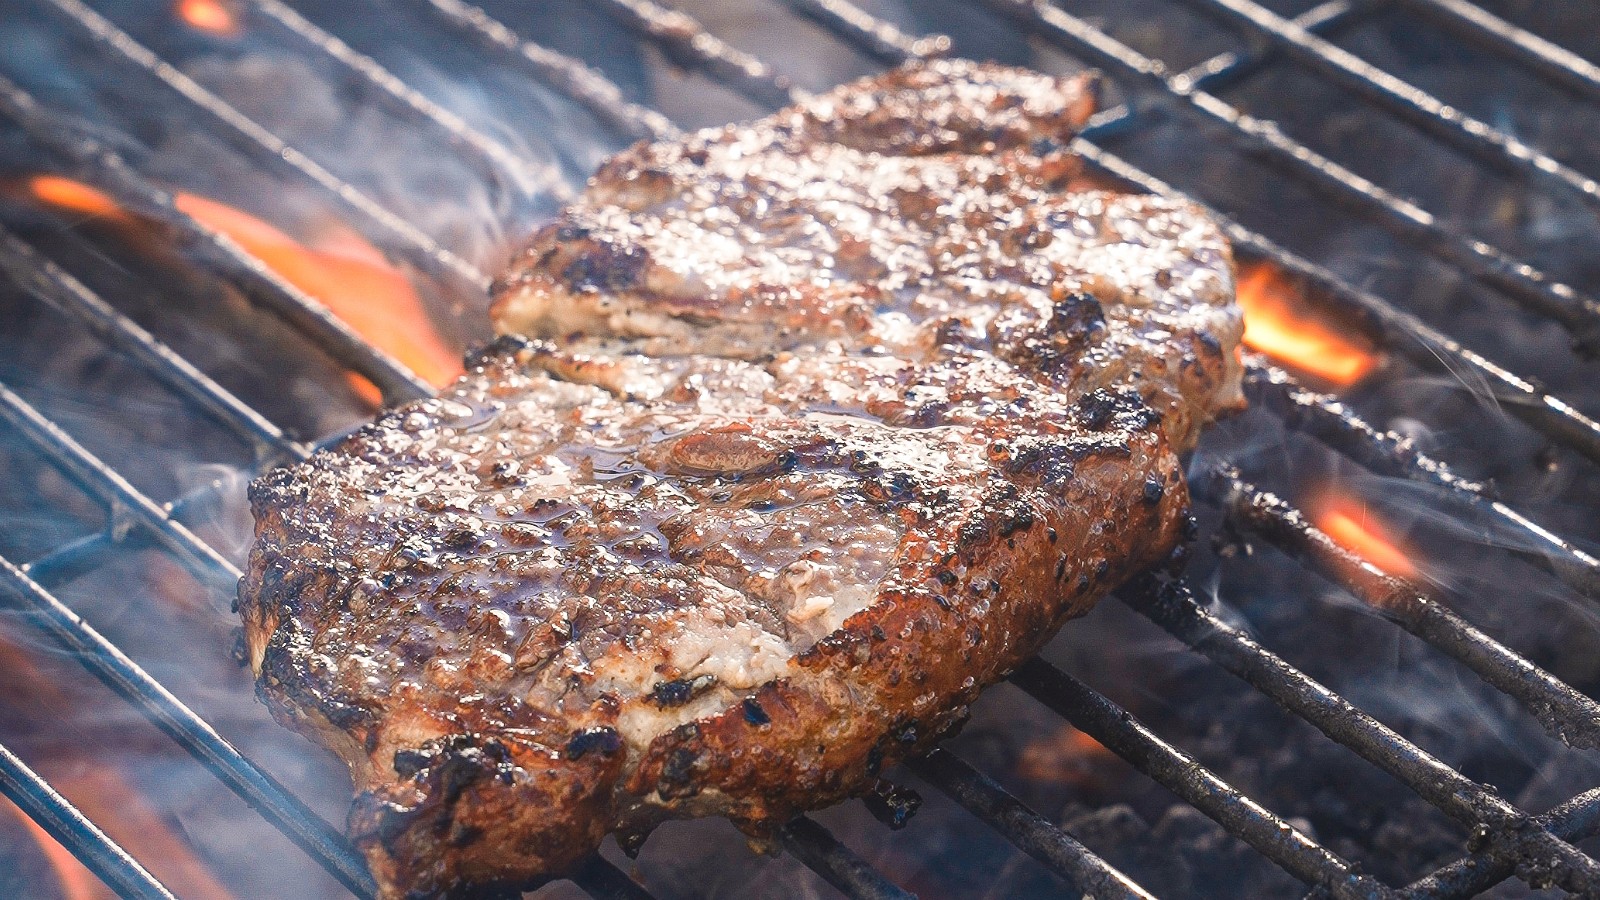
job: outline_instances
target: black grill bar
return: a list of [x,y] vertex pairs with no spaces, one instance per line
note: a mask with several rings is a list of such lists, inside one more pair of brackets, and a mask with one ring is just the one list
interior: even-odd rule
[[[1515,874],[1511,866],[1481,853],[1474,853],[1448,865],[1407,887],[1398,895],[1407,898],[1450,898],[1476,896]],[[1600,831],[1600,789],[1594,789],[1577,796],[1535,819],[1537,823],[1563,839],[1574,842],[1590,837]]]
[[1249,0],[1183,0],[1187,5],[1228,23],[1258,39],[1267,41],[1295,60],[1341,88],[1363,98],[1442,141],[1497,166],[1570,191],[1592,207],[1600,207],[1600,184],[1531,146],[1371,64]]
[[840,0],[784,0],[797,13],[821,24],[836,35],[855,45],[881,62],[892,65],[914,58],[935,58],[948,54],[952,41],[946,34],[911,37],[889,23],[873,18],[854,5]]
[[1600,865],[1485,787],[1469,779],[1344,700],[1202,606],[1182,582],[1159,582],[1152,576],[1142,576],[1118,595],[1141,613],[1208,658],[1409,787],[1416,794],[1481,837],[1489,857],[1513,865],[1518,874],[1535,883],[1548,878],[1566,890],[1588,897],[1600,892]]
[[[1152,734],[1145,734],[1160,747],[1152,752],[1149,743],[1143,746],[1143,752],[1152,753],[1156,765],[1140,765],[1147,773],[1153,768],[1169,765],[1168,780],[1182,788],[1180,796],[1196,795],[1202,798],[1201,802],[1190,800],[1234,833],[1244,835],[1243,831],[1228,823],[1241,816],[1249,827],[1260,826],[1270,831],[1256,833],[1257,840],[1245,838],[1260,849],[1264,846],[1273,847],[1272,851],[1262,850],[1271,858],[1309,883],[1324,885],[1338,896],[1382,896],[1386,890],[1367,879],[1351,875],[1348,865],[1301,835],[1236,791],[1219,781]],[[713,75],[734,86],[753,99],[771,105],[778,105],[795,96],[784,81],[751,58],[738,53],[704,32],[696,23],[679,13],[644,0],[610,0],[612,7],[625,18],[632,17],[634,26],[662,46],[674,61],[704,68]],[[1481,855],[1477,863],[1485,872],[1491,867],[1505,867],[1509,873],[1513,864],[1532,859],[1535,865],[1548,864],[1561,875],[1564,885],[1581,890],[1593,888],[1595,875],[1591,870],[1593,863],[1540,827],[1545,824],[1565,835],[1564,820],[1556,814],[1573,806],[1580,798],[1539,819],[1531,819],[1502,803],[1497,807],[1495,798],[1475,795],[1469,791],[1456,801],[1467,819],[1474,823],[1485,822],[1490,826],[1487,854]],[[791,850],[832,882],[856,896],[901,896],[905,895],[873,871],[813,822],[802,818],[783,829],[782,838]],[[1223,643],[1239,654],[1243,662],[1238,663],[1242,671],[1234,671],[1250,681],[1254,675],[1271,683],[1275,677],[1282,682],[1284,696],[1253,681],[1257,687],[1316,724],[1332,737],[1339,738],[1309,713],[1303,712],[1291,705],[1300,694],[1304,694],[1303,700],[1314,705],[1318,702],[1344,703],[1258,646],[1252,650],[1240,650],[1224,638]],[[1503,388],[1533,408],[1542,408],[1543,420],[1537,416],[1527,416],[1534,422],[1541,422],[1558,432],[1566,428],[1575,439],[1575,446],[1587,439],[1583,435],[1594,433],[1594,425],[1557,401],[1542,394],[1530,384],[1495,368]],[[1375,751],[1381,756],[1390,750],[1396,755],[1383,757],[1403,769],[1418,767],[1425,771],[1431,759],[1415,748],[1402,742],[1397,751],[1384,741],[1380,732]],[[1358,297],[1364,296],[1318,269],[1305,264],[1285,266],[1325,290],[1330,284],[1341,289],[1330,292],[1337,301],[1350,302],[1345,290]],[[1265,250],[1265,255],[1281,263],[1299,261],[1260,238],[1234,226],[1229,233],[1239,245],[1247,249]],[[1112,736],[1127,738],[1130,727],[1142,728],[1124,712],[1102,698],[1098,698],[1110,719],[1101,723],[1101,731]],[[1405,319],[1385,319],[1380,315],[1373,315],[1376,320],[1404,333],[1401,337],[1420,344],[1428,337],[1427,331],[1401,326]],[[5,562],[6,569],[0,569],[0,575],[5,575],[7,580],[36,590],[50,600],[55,600],[19,570]],[[763,87],[758,83],[739,86],[737,71],[719,70],[717,60],[737,68],[745,62],[753,63],[757,68],[743,67],[743,71],[752,78],[767,85]],[[1018,683],[1027,686],[1028,672],[1042,665],[1046,668],[1046,679],[1051,671],[1062,680],[1071,678],[1036,660],[1024,665],[1015,678]],[[503,49],[518,51],[524,59],[530,58],[525,50],[534,45],[524,44],[507,30],[513,45],[497,42]],[[1115,171],[1116,167],[1126,165],[1095,148],[1093,160]],[[1160,599],[1153,599],[1143,605],[1152,608],[1162,605],[1173,606],[1172,594],[1177,588],[1169,586]],[[1217,660],[1216,654],[1227,656],[1214,648],[1209,650],[1200,645],[1205,642],[1197,636],[1191,645]],[[1493,367],[1493,364],[1472,355],[1465,355],[1475,368]],[[797,3],[829,3],[848,9],[848,5],[836,0],[790,0]],[[1397,316],[1405,316],[1375,298],[1368,298],[1378,305],[1378,312],[1385,309]],[[1109,740],[1085,726],[1087,731],[1118,752],[1123,752]],[[1569,817],[1576,821],[1588,814],[1580,804]],[[1435,761],[1446,772],[1473,788],[1477,786]],[[452,0],[426,0],[435,9],[449,5]],[[1337,721],[1346,711],[1336,707],[1332,713],[1334,726],[1341,724]],[[59,7],[78,5],[75,0],[51,0]],[[1052,704],[1049,692],[1029,691],[1047,702]],[[493,28],[479,32],[483,40],[493,40]],[[1355,741],[1360,742],[1363,724],[1357,722]],[[1160,623],[1159,610],[1146,612]],[[27,591],[19,588],[19,597],[30,599]],[[774,101],[760,99],[765,93],[778,98]],[[1432,796],[1423,794],[1442,808],[1447,808]],[[1460,348],[1452,348],[1451,353],[1470,354]],[[1524,868],[1524,873],[1537,877],[1537,871]],[[1362,748],[1346,743],[1364,756]],[[1440,787],[1432,791],[1435,795],[1448,788]],[[1129,599],[1137,607],[1141,605],[1138,599]],[[612,868],[610,871],[622,878],[621,873]],[[1247,58],[1240,57],[1240,64],[1246,64]],[[1186,602],[1194,607],[1193,600],[1190,596]],[[1083,718],[1084,710],[1078,709],[1077,714]],[[597,881],[604,881],[605,876],[602,872]],[[657,134],[670,134],[670,131],[656,131]],[[1310,877],[1300,874],[1301,870],[1309,873]],[[1071,714],[1063,713],[1076,723]],[[1530,530],[1538,527],[1527,523]],[[1176,634],[1175,626],[1167,625]],[[848,26],[850,20],[840,19]],[[1208,802],[1210,809],[1200,805]],[[161,686],[150,683],[159,691]],[[1326,275],[1326,280],[1314,276]],[[1194,609],[1204,616],[1204,610]],[[1217,659],[1226,667],[1229,663]],[[1370,314],[1375,310],[1363,308]],[[1143,175],[1147,182],[1154,181]],[[1207,782],[1202,774],[1211,778]],[[1435,874],[1443,878],[1444,872]],[[1036,670],[1035,678],[1041,677]],[[613,95],[620,99],[621,93]]]
[[652,900],[652,895],[615,866],[596,853],[569,879],[596,900]]
[[1037,657],[1021,664],[1009,679],[1031,696],[1237,836],[1305,884],[1325,887],[1338,898],[1366,898],[1386,895],[1382,885],[1355,872],[1349,864],[1212,773],[1192,757],[1163,740],[1125,710],[1074,677]]
[[834,887],[849,897],[864,900],[914,900],[914,895],[897,886],[841,843],[827,830],[806,816],[800,816],[780,828],[777,834],[785,849]]
[[633,139],[659,139],[676,135],[677,129],[663,114],[627,101],[618,87],[603,75],[579,60],[524,39],[480,8],[462,0],[402,0],[412,6],[428,12],[474,44],[496,55],[501,62],[529,75],[573,100],[611,129]]
[[261,462],[279,458],[302,459],[309,455],[310,449],[288,437],[276,426],[122,313],[117,310],[22,239],[0,226],[0,270],[30,294],[81,322],[103,342],[126,353],[143,369],[250,444]]
[[[1379,345],[1396,350],[1423,370],[1454,374],[1460,370],[1470,370],[1492,394],[1502,408],[1546,436],[1600,464],[1600,424],[1560,398],[1544,393],[1535,383],[1504,368],[1415,317],[1367,291],[1355,287],[1328,270],[1280,246],[1268,238],[1242,226],[1217,211],[1201,204],[1223,229],[1236,248],[1278,266],[1310,288],[1305,298],[1323,302],[1353,316]],[[1180,197],[1184,194],[1080,137],[1073,142],[1072,149],[1101,171],[1138,190]]]
[[193,249],[202,264],[239,287],[247,296],[286,320],[339,362],[373,382],[391,404],[430,395],[431,388],[396,360],[365,341],[317,301],[305,294],[227,237],[176,208],[172,195],[138,174],[114,149],[89,136],[89,125],[42,109],[31,95],[0,76],[0,113],[18,124],[36,144],[113,198],[120,206],[171,228],[183,247]]
[[468,296],[485,293],[490,278],[473,264],[445,248],[415,226],[337,176],[156,55],[80,0],[43,0],[47,5],[138,71],[153,78],[185,100],[191,108],[204,114],[217,130],[256,163],[275,171],[287,171],[314,184],[322,194],[397,242],[396,252],[425,272],[450,284],[461,286]]
[[373,897],[375,886],[363,862],[342,835],[225,740],[205,721],[78,615],[6,558],[0,555],[0,592],[99,680],[145,714],[159,728],[215,774],[225,784],[325,867],[334,877],[359,897]]
[[[101,530],[78,538],[56,547],[38,558],[23,563],[20,568],[38,583],[47,588],[61,584],[94,569],[98,564],[100,555],[113,547],[131,546],[140,536],[124,534],[119,522],[111,521]],[[161,506],[172,519],[179,520],[187,510],[217,499],[224,484],[220,479],[197,487],[183,497]]]
[[105,883],[123,897],[141,900],[175,900],[174,896],[150,873],[107,836],[9,749],[0,744],[0,793],[13,802]]
[[[1600,462],[1600,426],[1560,399],[1540,393],[1532,383],[1508,372],[1417,319],[1234,222],[1215,210],[1208,209],[1237,246],[1270,260],[1314,289],[1312,297],[1328,302],[1366,326],[1377,343],[1400,350],[1422,369],[1447,372],[1457,365],[1475,370],[1509,411],[1548,436],[1574,447],[1596,462]],[[1481,486],[1461,480],[1442,466],[1367,425],[1337,402],[1295,386],[1282,372],[1262,374],[1258,368],[1246,377],[1246,387],[1273,398],[1268,406],[1283,415],[1288,425],[1303,429],[1373,470],[1449,487],[1464,501],[1491,514],[1550,548],[1550,553],[1528,555],[1586,596],[1600,597],[1599,560],[1499,502],[1481,496]],[[1131,188],[1149,193],[1182,196],[1171,187],[1089,142],[1093,129],[1074,142],[1073,151]],[[1222,54],[1181,75],[1200,87],[1212,78],[1222,79],[1261,58]],[[1348,20],[1349,6],[1337,1],[1314,8],[1298,19],[1308,27],[1327,28]],[[840,21],[866,25],[876,20],[861,15]],[[1097,127],[1113,128],[1115,118]],[[1131,120],[1132,112],[1123,112],[1120,119]]]
[[701,68],[713,79],[736,90],[758,104],[774,107],[787,104],[795,91],[788,78],[774,73],[769,67],[752,56],[734,48],[708,32],[688,15],[649,0],[604,0],[599,6],[612,14],[621,23],[642,37],[655,43],[673,63],[686,68]]
[[1444,464],[1416,450],[1410,442],[1391,433],[1379,431],[1333,397],[1306,389],[1281,370],[1264,364],[1257,358],[1247,358],[1244,385],[1247,396],[1255,406],[1271,411],[1288,427],[1307,435],[1378,474],[1404,478],[1446,489],[1450,500],[1489,517],[1538,543],[1543,549],[1542,553],[1511,546],[1508,551],[1542,567],[1589,600],[1600,600],[1600,559],[1543,527],[1493,496],[1486,486],[1460,478]]
[[402,112],[415,120],[431,124],[449,135],[454,145],[488,165],[483,171],[494,182],[509,174],[522,189],[537,187],[559,202],[568,202],[574,197],[565,174],[556,165],[537,162],[512,150],[407,84],[372,58],[355,50],[343,41],[309,20],[281,0],[250,0],[251,7],[361,77]]
[[[1427,370],[1450,372],[1454,368],[1469,368],[1479,375],[1503,407],[1546,436],[1573,448],[1600,464],[1600,425],[1561,399],[1541,392],[1532,382],[1510,372],[1411,315],[1368,292],[1352,286],[1325,269],[1306,260],[1210,208],[1200,204],[1224,229],[1235,246],[1269,260],[1316,289],[1317,296],[1356,316],[1379,343],[1402,351],[1410,361]],[[1137,190],[1183,197],[1179,191],[1090,142],[1095,133],[1086,130],[1085,136],[1074,140],[1070,148],[1102,172]],[[857,9],[859,16],[839,20],[839,28],[876,20]],[[871,38],[863,34],[856,41],[866,44]],[[1014,0],[989,0],[987,2],[1010,3]],[[844,5],[848,0],[831,0],[836,4]]]
[[987,4],[1058,47],[1131,82],[1182,103],[1205,120],[1218,124],[1232,143],[1358,210],[1436,257],[1459,268],[1530,309],[1561,323],[1585,351],[1600,356],[1600,302],[1586,295],[1481,240],[1465,237],[1441,225],[1434,215],[1287,136],[1276,124],[1247,114],[1168,71],[1162,63],[1147,57],[1086,22],[1040,0],[983,0]]
[[[1277,58],[1279,54],[1271,46],[1254,52],[1225,51],[1188,69],[1178,76],[1198,89],[1214,92],[1243,80]],[[1329,34],[1356,23],[1363,14],[1370,14],[1372,7],[1358,5],[1352,0],[1328,0],[1294,18],[1295,23],[1310,33]],[[1137,121],[1137,110],[1125,105],[1106,110],[1092,118],[1084,134],[1097,138],[1119,133]]]
[[1242,480],[1234,470],[1224,467],[1204,473],[1191,483],[1197,497],[1219,504],[1231,524],[1267,540],[1275,547],[1341,587],[1411,633],[1465,665],[1491,685],[1516,699],[1561,741],[1580,749],[1600,749],[1600,705],[1489,637],[1404,580],[1389,576],[1333,541],[1284,500]]
[[1564,48],[1502,19],[1466,0],[1399,0],[1400,5],[1441,24],[1461,35],[1523,64],[1557,85],[1587,99],[1600,100],[1600,67]]
[[240,570],[182,524],[172,519],[164,510],[4,384],[0,382],[0,418],[13,427],[65,474],[109,509],[114,529],[119,517],[126,516],[136,521],[199,576],[208,580],[224,579],[230,585],[241,576]]
[[911,771],[955,800],[965,809],[994,828],[1015,845],[1064,879],[1082,894],[1101,900],[1154,900],[1153,896],[1128,877],[1111,866],[1070,835],[1008,793],[996,782],[947,751],[938,748],[925,757],[906,763]]

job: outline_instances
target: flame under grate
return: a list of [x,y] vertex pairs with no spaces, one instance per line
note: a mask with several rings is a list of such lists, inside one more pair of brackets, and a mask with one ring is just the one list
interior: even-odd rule
[[[1221,139],[1382,226],[1406,247],[1437,260],[1564,329],[1581,349],[1600,348],[1600,301],[1395,195],[1217,96],[1284,57],[1432,137],[1590,208],[1600,208],[1600,184],[1500,129],[1472,118],[1330,43],[1325,36],[1360,22],[1382,4],[1331,0],[1288,21],[1248,0],[1186,0],[1257,43],[1250,52],[1228,52],[1177,73],[1061,7],[1031,0],[986,0],[987,14],[1104,71],[1130,93],[1127,104],[1105,111],[1074,145],[1101,177],[1132,190],[1176,192],[1103,147],[1142,126],[1156,108],[1204,123]],[[1468,855],[1405,886],[1386,885],[1229,784],[1080,680],[1039,658],[1020,667],[1011,682],[1308,886],[1336,897],[1451,897],[1476,895],[1513,876],[1582,896],[1600,896],[1600,864],[1573,844],[1600,831],[1600,787],[1537,815],[1527,813],[1381,723],[1256,642],[1219,603],[1202,602],[1186,583],[1146,577],[1119,594],[1129,607],[1407,787],[1471,834]],[[240,572],[226,556],[184,524],[184,510],[209,503],[208,488],[165,504],[152,499],[12,389],[0,384],[0,419],[109,514],[107,528],[16,565],[0,556],[0,593],[38,628],[160,728],[358,896],[373,891],[362,863],[333,828],[53,594],[53,587],[142,538],[177,558],[199,582],[226,596]],[[0,114],[58,171],[100,192],[114,207],[165,227],[195,262],[279,317],[392,403],[428,395],[429,382],[250,251],[230,230],[196,213],[78,119],[0,77]],[[1297,510],[1225,464],[1195,478],[1195,496],[1218,510],[1226,527],[1279,548],[1514,699],[1571,748],[1600,749],[1600,705],[1478,630],[1407,581],[1335,541]],[[39,6],[91,41],[107,61],[148,75],[190,107],[195,119],[259,165],[303,182],[416,270],[457,291],[482,293],[485,271],[188,77],[80,0],[42,0]],[[1600,463],[1600,422],[1392,304],[1219,214],[1242,257],[1277,273],[1308,303],[1359,332],[1369,352],[1395,355],[1425,372],[1471,372],[1489,398],[1553,443]],[[1589,601],[1600,599],[1600,561],[1392,434],[1367,424],[1341,402],[1303,386],[1263,356],[1248,359],[1247,388],[1255,405],[1373,473],[1416,482],[1522,536],[1515,550]],[[71,317],[250,447],[258,468],[307,456],[309,448],[117,309],[17,233],[0,227],[0,271],[30,294]],[[1078,890],[1099,897],[1150,897],[1140,885],[947,749],[909,767]],[[662,113],[633,104],[597,70],[529,41],[461,0],[400,0],[455,30],[462,41],[544,82],[626,137],[665,137],[677,130]],[[277,0],[181,5],[193,25],[226,35],[244,13],[277,22],[392,102],[401,114],[451,134],[455,148],[497,170],[539,167],[472,126]],[[765,63],[710,35],[691,18],[649,0],[607,0],[603,5],[648,48],[767,109],[794,100],[797,88]],[[12,753],[0,746],[0,790],[111,887],[126,896],[171,896],[157,880]],[[1447,26],[1588,100],[1600,100],[1600,69],[1464,0],[1402,0],[1405,12]],[[949,50],[949,39],[905,33],[842,0],[789,0],[791,7],[884,64]],[[783,846],[837,889],[856,897],[904,896],[905,892],[809,818],[783,829]],[[573,880],[596,897],[648,897],[645,888],[598,856]]]

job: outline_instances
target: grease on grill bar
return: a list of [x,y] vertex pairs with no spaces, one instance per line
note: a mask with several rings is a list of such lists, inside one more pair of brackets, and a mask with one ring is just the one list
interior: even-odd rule
[[[1474,829],[1474,852],[1400,891],[1389,890],[1210,772],[1083,683],[1040,660],[1025,663],[1012,680],[1299,879],[1337,896],[1467,896],[1515,875],[1590,895],[1600,886],[1596,863],[1571,845],[1600,829],[1600,788],[1581,794],[1541,816],[1527,815],[1380,725],[1251,640],[1177,584],[1149,580],[1126,596],[1130,605]],[[1278,53],[1288,53],[1449,141],[1471,142],[1591,201],[1595,185],[1559,163],[1438,106],[1316,37],[1359,21],[1367,4],[1326,3],[1288,23],[1243,0],[1192,0],[1266,39],[1268,52],[1225,53],[1180,76],[1045,2],[990,0],[1029,30],[1220,126],[1232,142],[1267,157],[1295,179],[1357,205],[1410,248],[1425,251],[1561,323],[1591,349],[1600,344],[1596,302],[1495,248],[1445,228],[1434,215],[1361,178],[1208,93],[1258,72]],[[427,394],[428,387],[223,233],[190,215],[107,147],[87,141],[9,81],[0,81],[0,111],[87,182],[42,182],[57,205],[116,220],[128,209],[174,228],[185,240],[211,248],[202,261],[261,297],[396,399]],[[1593,747],[1596,704],[1394,578],[1353,561],[1290,508],[1227,473],[1213,473],[1198,491],[1241,525],[1301,557],[1527,706],[1566,742]],[[22,569],[2,560],[7,599],[20,600],[44,629],[273,819],[359,895],[371,887],[339,837],[45,589]],[[1392,351],[1425,371],[1473,370],[1512,413],[1552,439],[1600,461],[1600,427],[1576,408],[1390,304],[1238,225],[1228,224],[1237,246],[1356,321],[1378,351]],[[1529,542],[1510,551],[1532,557],[1592,599],[1600,580],[1594,557],[1326,397],[1305,390],[1281,372],[1255,364],[1249,380],[1253,398],[1297,428],[1377,472],[1441,487],[1465,507],[1485,511]],[[78,0],[47,1],[102,43],[102,51],[159,78],[220,131],[339,197],[369,225],[399,239],[404,253],[426,271],[481,286],[482,275],[421,232],[333,178],[324,168],[194,84],[161,68],[161,61]],[[23,244],[8,240],[7,272],[20,281],[34,268],[44,275],[31,289],[83,318],[99,338],[123,347],[200,410],[278,454],[300,455],[303,448]],[[1116,896],[1145,896],[1138,884],[944,750],[912,768],[1080,889]],[[546,50],[460,0],[417,0],[483,46],[494,46],[620,130],[635,136],[671,135],[674,126],[577,61]],[[675,10],[643,0],[607,0],[616,17],[672,59],[771,107],[795,96],[788,80]],[[93,488],[111,508],[131,504],[148,532],[207,570],[229,571],[171,517],[8,391],[6,406],[48,458]],[[131,896],[165,896],[149,876],[0,748],[0,782],[104,878]],[[1462,0],[1402,0],[1573,90],[1600,97],[1595,66]],[[833,32],[884,62],[943,50],[943,43],[879,22],[843,0],[790,0]],[[785,828],[784,843],[828,881],[852,896],[897,896],[900,890],[809,819]],[[41,558],[38,572],[77,570],[125,542],[115,522],[104,531]],[[176,12],[193,27],[224,38],[239,34],[232,4],[179,1]],[[596,897],[648,896],[616,868],[597,858],[575,880]],[[1076,145],[1093,165],[1139,190],[1173,189],[1088,141]],[[1104,119],[1092,140],[1126,133],[1146,119],[1137,103]],[[403,87],[348,53],[342,61],[393,97]],[[339,46],[302,27],[319,51],[339,57]],[[419,117],[439,123],[438,109],[410,104]]]

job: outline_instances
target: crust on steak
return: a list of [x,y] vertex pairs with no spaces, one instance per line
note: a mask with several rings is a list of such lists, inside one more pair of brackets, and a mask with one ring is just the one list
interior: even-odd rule
[[677,141],[637,145],[605,163],[580,199],[534,236],[499,282],[492,312],[499,330],[565,340],[619,340],[650,354],[708,353],[739,358],[828,347],[921,360],[957,353],[999,356],[1072,394],[1132,386],[1158,411],[1176,448],[1191,448],[1203,423],[1243,405],[1236,348],[1242,333],[1229,243],[1209,217],[1187,200],[1064,189],[1080,167],[1067,145],[1094,103],[1091,77],[1064,80],[961,60],[908,67],[830,92],[756,123],[700,132]]
[[870,788],[886,765],[926,749],[963,720],[967,704],[1120,581],[1171,552],[1189,519],[1178,453],[1191,446],[1202,422],[1240,403],[1230,253],[1219,231],[1188,204],[1096,192],[1060,194],[1077,165],[1064,148],[1092,106],[1090,85],[992,65],[920,63],[834,91],[755,123],[634,147],[603,167],[579,202],[536,238],[501,284],[494,312],[505,337],[470,360],[467,374],[438,398],[402,406],[303,464],[267,474],[250,489],[258,534],[239,593],[248,651],[263,698],[280,720],[335,750],[350,764],[358,793],[348,824],[385,897],[450,895],[526,883],[574,867],[611,831],[643,834],[665,818],[723,814],[752,834]]

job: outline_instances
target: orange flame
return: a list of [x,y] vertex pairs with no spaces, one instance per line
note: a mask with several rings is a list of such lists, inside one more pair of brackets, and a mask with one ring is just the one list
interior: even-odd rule
[[1315,525],[1337,544],[1389,575],[1407,579],[1416,578],[1420,573],[1401,541],[1394,537],[1386,525],[1371,514],[1364,503],[1353,497],[1330,489],[1308,505]]
[[[331,312],[367,340],[392,355],[430,384],[442,388],[463,371],[460,358],[442,339],[432,325],[421,300],[405,275],[388,263],[377,249],[349,228],[333,226],[315,249],[305,246],[274,226],[232,207],[200,196],[179,192],[174,199],[180,210],[231,238],[297,288],[325,304]],[[365,379],[351,383],[376,405],[375,391]]]
[[[217,201],[181,191],[174,195],[175,205],[185,213],[229,237],[295,287],[319,301],[366,340],[388,353],[435,387],[445,386],[463,371],[460,355],[442,338],[432,324],[421,298],[404,274],[388,262],[377,248],[350,228],[330,223],[310,247],[261,219]],[[58,176],[40,174],[27,180],[26,188],[38,201],[63,209],[131,224],[134,220],[106,194],[86,184]],[[349,374],[352,389],[376,407],[382,400],[377,388],[360,375]]]
[[[74,806],[181,896],[215,900],[233,900],[233,895],[208,869],[184,836],[174,830],[141,791],[130,782],[118,764],[93,759],[94,747],[80,742],[63,742],[40,760],[40,773]],[[59,726],[59,712],[79,708],[88,700],[70,690],[74,682],[54,670],[55,660],[38,657],[29,647],[0,632],[0,705],[4,706],[7,720],[33,733]],[[55,872],[62,894],[70,900],[109,900],[113,895],[74,856],[18,808],[0,799],[0,808],[9,808],[27,827]]]
[[1340,387],[1348,387],[1362,380],[1379,364],[1381,358],[1360,339],[1341,333],[1329,323],[1312,317],[1297,303],[1295,290],[1277,270],[1265,263],[1243,267],[1238,287],[1238,298],[1245,315],[1244,344],[1293,368]]
[[122,223],[131,221],[130,217],[106,194],[88,185],[62,176],[42,174],[29,177],[24,184],[25,190],[38,200],[56,208],[94,218],[107,219]]
[[87,868],[75,858],[69,850],[54,839],[48,832],[8,799],[0,797],[0,808],[8,811],[25,827],[54,872],[61,895],[67,900],[100,900],[113,896]]
[[1030,779],[1048,783],[1081,783],[1097,777],[1096,771],[1090,767],[1093,762],[1112,757],[1111,751],[1089,735],[1070,726],[1062,726],[1023,745],[1017,761],[1017,772]]
[[220,37],[236,37],[243,31],[230,4],[222,0],[177,0],[175,11],[180,19],[195,29]]

